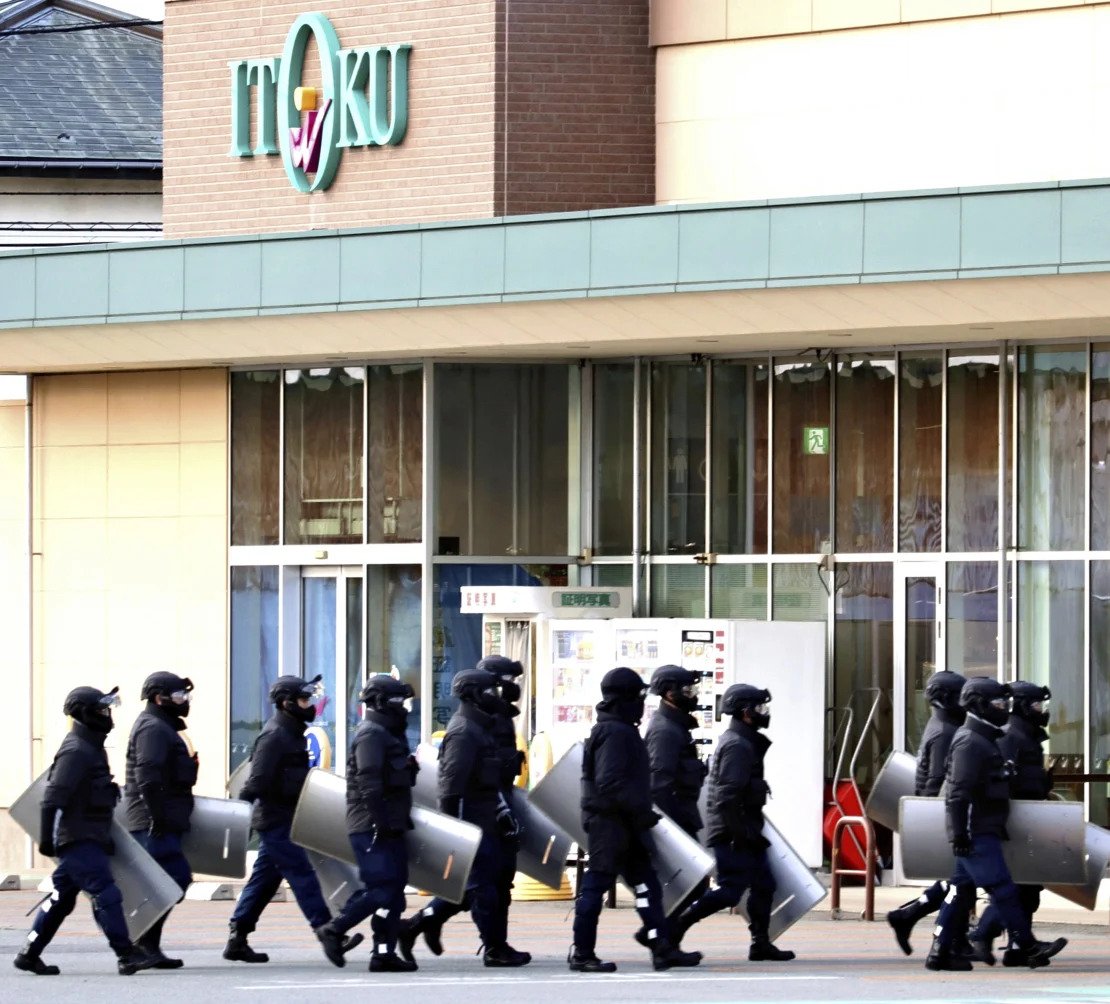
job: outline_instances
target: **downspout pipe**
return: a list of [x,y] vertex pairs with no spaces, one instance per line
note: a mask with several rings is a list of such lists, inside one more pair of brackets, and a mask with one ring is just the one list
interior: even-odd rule
[[[33,445],[33,379],[29,374],[25,379],[24,445],[25,489],[25,554],[26,615],[27,729],[24,759],[24,777],[28,785],[34,780],[34,734],[36,693],[34,667],[34,508],[33,478],[34,472]],[[34,846],[28,836],[25,842],[25,863],[28,868],[33,867]]]

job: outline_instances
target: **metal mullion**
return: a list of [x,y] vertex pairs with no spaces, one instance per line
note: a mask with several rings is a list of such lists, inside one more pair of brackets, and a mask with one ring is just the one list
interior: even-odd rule
[[[646,412],[642,388],[643,370],[641,356],[636,356],[634,360],[633,415],[633,484],[632,488],[633,528],[632,545],[633,549],[632,606],[633,616],[642,616],[646,610],[645,597],[650,601],[650,582],[643,582],[644,536],[650,534],[650,512],[643,513],[644,498],[643,481],[650,476],[650,451],[645,451],[643,428],[650,420],[650,394],[647,395]],[[644,452],[648,453],[645,464]]]
[[[1086,350],[1084,471],[1084,596],[1083,629],[1084,673],[1083,683],[1084,719],[1084,773],[1093,774],[1092,701],[1091,608],[1092,583],[1091,548],[1091,467],[1092,419],[1093,345],[1088,341]],[[1089,820],[1091,813],[1091,785],[1084,785],[1085,816]]]
[[[774,583],[773,578],[774,548],[773,531],[774,523],[775,471],[774,428],[775,378],[774,355],[768,352],[767,356],[768,372],[767,418],[768,447],[767,452],[767,480],[768,492],[766,526],[766,542],[768,565],[767,621],[773,620],[773,597]],[[832,652],[830,647],[827,654]]]
[[285,369],[278,369],[279,379],[279,428],[278,432],[279,442],[278,467],[278,506],[279,528],[278,538],[279,544],[286,544],[285,515],[285,476],[286,454],[286,411],[285,404],[286,392]]
[[[587,549],[592,553],[596,546],[594,505],[595,497],[593,460],[595,447],[594,400],[596,366],[591,363],[579,368],[580,382],[579,397],[579,473],[577,550],[580,555]],[[588,578],[587,584],[594,585],[593,574],[588,564],[581,569]]]
[[363,516],[362,543],[369,544],[369,524],[371,511],[369,502],[370,492],[369,449],[368,444],[370,431],[369,424],[369,399],[370,365],[363,367],[362,436],[362,469],[361,473],[362,479],[361,493],[363,509]]
[[892,492],[892,533],[891,550],[897,559],[900,551],[899,517],[901,484],[900,469],[900,460],[901,430],[900,426],[901,394],[902,389],[901,378],[902,352],[897,349],[894,353],[894,407],[893,411]]
[[[702,363],[705,373],[705,402],[704,415],[705,423],[704,434],[706,471],[705,486],[705,498],[703,520],[704,552],[713,552],[712,529],[713,450],[712,445],[713,370],[712,360],[708,358]],[[707,617],[712,617],[712,566],[707,562],[703,569],[704,574],[703,587],[703,606]]]
[[[838,446],[837,423],[837,356],[834,352],[829,357],[827,365],[830,380],[829,389],[829,411],[826,419],[830,422],[830,437],[828,459],[829,489],[827,502],[829,525],[829,553],[835,555],[837,550],[836,504],[837,494],[837,462]],[[851,359],[849,354],[849,364]]]
[[[434,694],[433,667],[434,610],[432,600],[434,595],[435,503],[437,488],[435,476],[435,368],[433,362],[425,361],[423,368],[422,409],[422,533],[423,551],[421,563],[421,642],[420,673],[422,694],[430,695]],[[420,728],[422,738],[430,737],[433,700],[421,700],[421,717]]]
[[1018,537],[1019,474],[1020,468],[1017,451],[1019,412],[1019,392],[1020,388],[1018,348],[1014,346],[1007,350],[1013,352],[1013,377],[1010,389],[1010,436],[1014,451],[1010,493],[1010,543],[1011,553],[1007,556],[1006,571],[1011,583],[1008,600],[1008,631],[1000,631],[1000,636],[1005,639],[1004,643],[1007,647],[1004,670],[1008,665],[1012,679],[1018,679],[1017,617],[1019,581],[1017,556],[1019,544]]

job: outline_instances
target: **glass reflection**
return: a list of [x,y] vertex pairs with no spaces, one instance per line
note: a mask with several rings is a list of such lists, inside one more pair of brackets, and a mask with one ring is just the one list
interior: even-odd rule
[[633,549],[633,435],[635,373],[632,363],[595,364],[593,374],[593,437],[594,531],[595,552],[600,555],[630,555]]
[[947,638],[946,669],[967,676],[998,676],[998,564],[994,562],[951,562],[947,568],[948,591],[946,604]]
[[938,353],[926,355],[903,355],[900,360],[899,375],[899,550],[905,552],[936,552],[941,550],[941,477],[943,386],[943,360]]
[[317,706],[317,714],[308,737],[310,765],[335,771],[336,717],[337,626],[336,621],[337,578],[302,578],[302,676],[308,680],[320,674],[324,694]]
[[[1110,561],[1092,561],[1091,566],[1090,629],[1091,648],[1090,689],[1091,708],[1090,737],[1093,762],[1090,767],[1090,773],[1110,775]],[[1105,827],[1110,825],[1110,786],[1104,780],[1091,785],[1090,821]]]
[[1091,476],[1090,480],[1091,548],[1097,550],[1110,550],[1110,345],[1097,345],[1092,355],[1091,401],[1091,449],[1090,454]]
[[277,370],[231,373],[231,544],[236,545],[266,545],[279,543],[280,441],[280,415],[281,373]]
[[272,712],[268,691],[278,676],[278,568],[267,566],[238,566],[230,569],[230,770],[234,771],[251,753],[254,741]]
[[828,363],[812,362],[783,363],[776,360],[774,367],[773,428],[773,550],[779,553],[820,553],[831,548],[830,519],[830,367]]
[[768,577],[766,564],[750,565],[719,564],[710,567],[711,607],[710,616],[715,617],[767,620],[767,597]]
[[999,545],[999,354],[990,352],[971,355],[950,353],[948,361],[948,545],[953,551],[974,551],[995,550]]
[[369,471],[368,486],[369,521],[367,538],[370,543],[420,542],[422,535],[423,389],[423,364],[416,363],[368,367],[368,412],[367,447]]
[[712,550],[721,553],[747,554],[766,553],[768,512],[768,414],[769,368],[765,363],[739,362],[721,362],[713,365],[712,468]]
[[822,572],[812,563],[776,564],[772,566],[772,619],[791,621],[827,621],[831,587],[828,573]]
[[407,724],[407,738],[412,749],[421,741],[421,713],[423,694],[421,678],[422,637],[421,624],[422,577],[420,565],[368,566],[366,583],[369,617],[367,628],[367,674],[389,673],[413,687],[415,693]]
[[659,564],[651,566],[650,577],[651,588],[650,605],[650,615],[656,617],[707,617],[705,606],[705,585],[706,567],[693,564]]
[[651,367],[651,547],[655,554],[692,554],[705,551],[706,455],[706,367],[702,364],[658,363]]

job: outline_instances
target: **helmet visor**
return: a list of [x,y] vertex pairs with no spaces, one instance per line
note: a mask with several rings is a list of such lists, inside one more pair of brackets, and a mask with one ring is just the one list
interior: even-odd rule
[[182,705],[191,703],[192,697],[192,693],[191,689],[188,690],[183,689],[174,691],[169,694],[170,700],[176,705]]
[[768,701],[754,706],[752,710],[755,713],[759,715],[768,715],[770,710]]
[[684,686],[681,689],[681,693],[684,697],[693,698],[697,696],[699,691],[699,686],[695,683]]
[[1050,700],[1046,699],[1044,700],[1031,702],[1030,709],[1037,713],[1048,713],[1050,709]]
[[1012,699],[1007,697],[1000,697],[992,699],[989,703],[992,708],[1009,711],[1012,709]]
[[120,707],[121,703],[117,687],[110,692],[104,695],[97,703],[97,709],[103,712],[110,712],[112,709]]

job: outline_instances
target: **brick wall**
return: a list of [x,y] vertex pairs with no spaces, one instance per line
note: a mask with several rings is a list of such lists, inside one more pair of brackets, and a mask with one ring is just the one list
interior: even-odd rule
[[502,215],[580,210],[654,204],[655,198],[655,62],[648,40],[649,1],[611,0],[544,2],[505,0],[507,27],[506,40],[505,171],[498,195]]
[[[654,202],[654,60],[647,41],[649,1],[383,0],[361,4],[343,0],[313,6],[301,0],[167,0],[165,19],[165,134],[164,223],[166,237],[326,229],[647,204]],[[315,9],[330,17],[343,47],[411,42],[409,125],[405,140],[397,147],[344,150],[336,178],[327,190],[305,195],[290,186],[279,157],[230,158],[231,61],[280,55],[289,27],[299,14]],[[304,83],[318,81],[316,56],[310,43]]]

